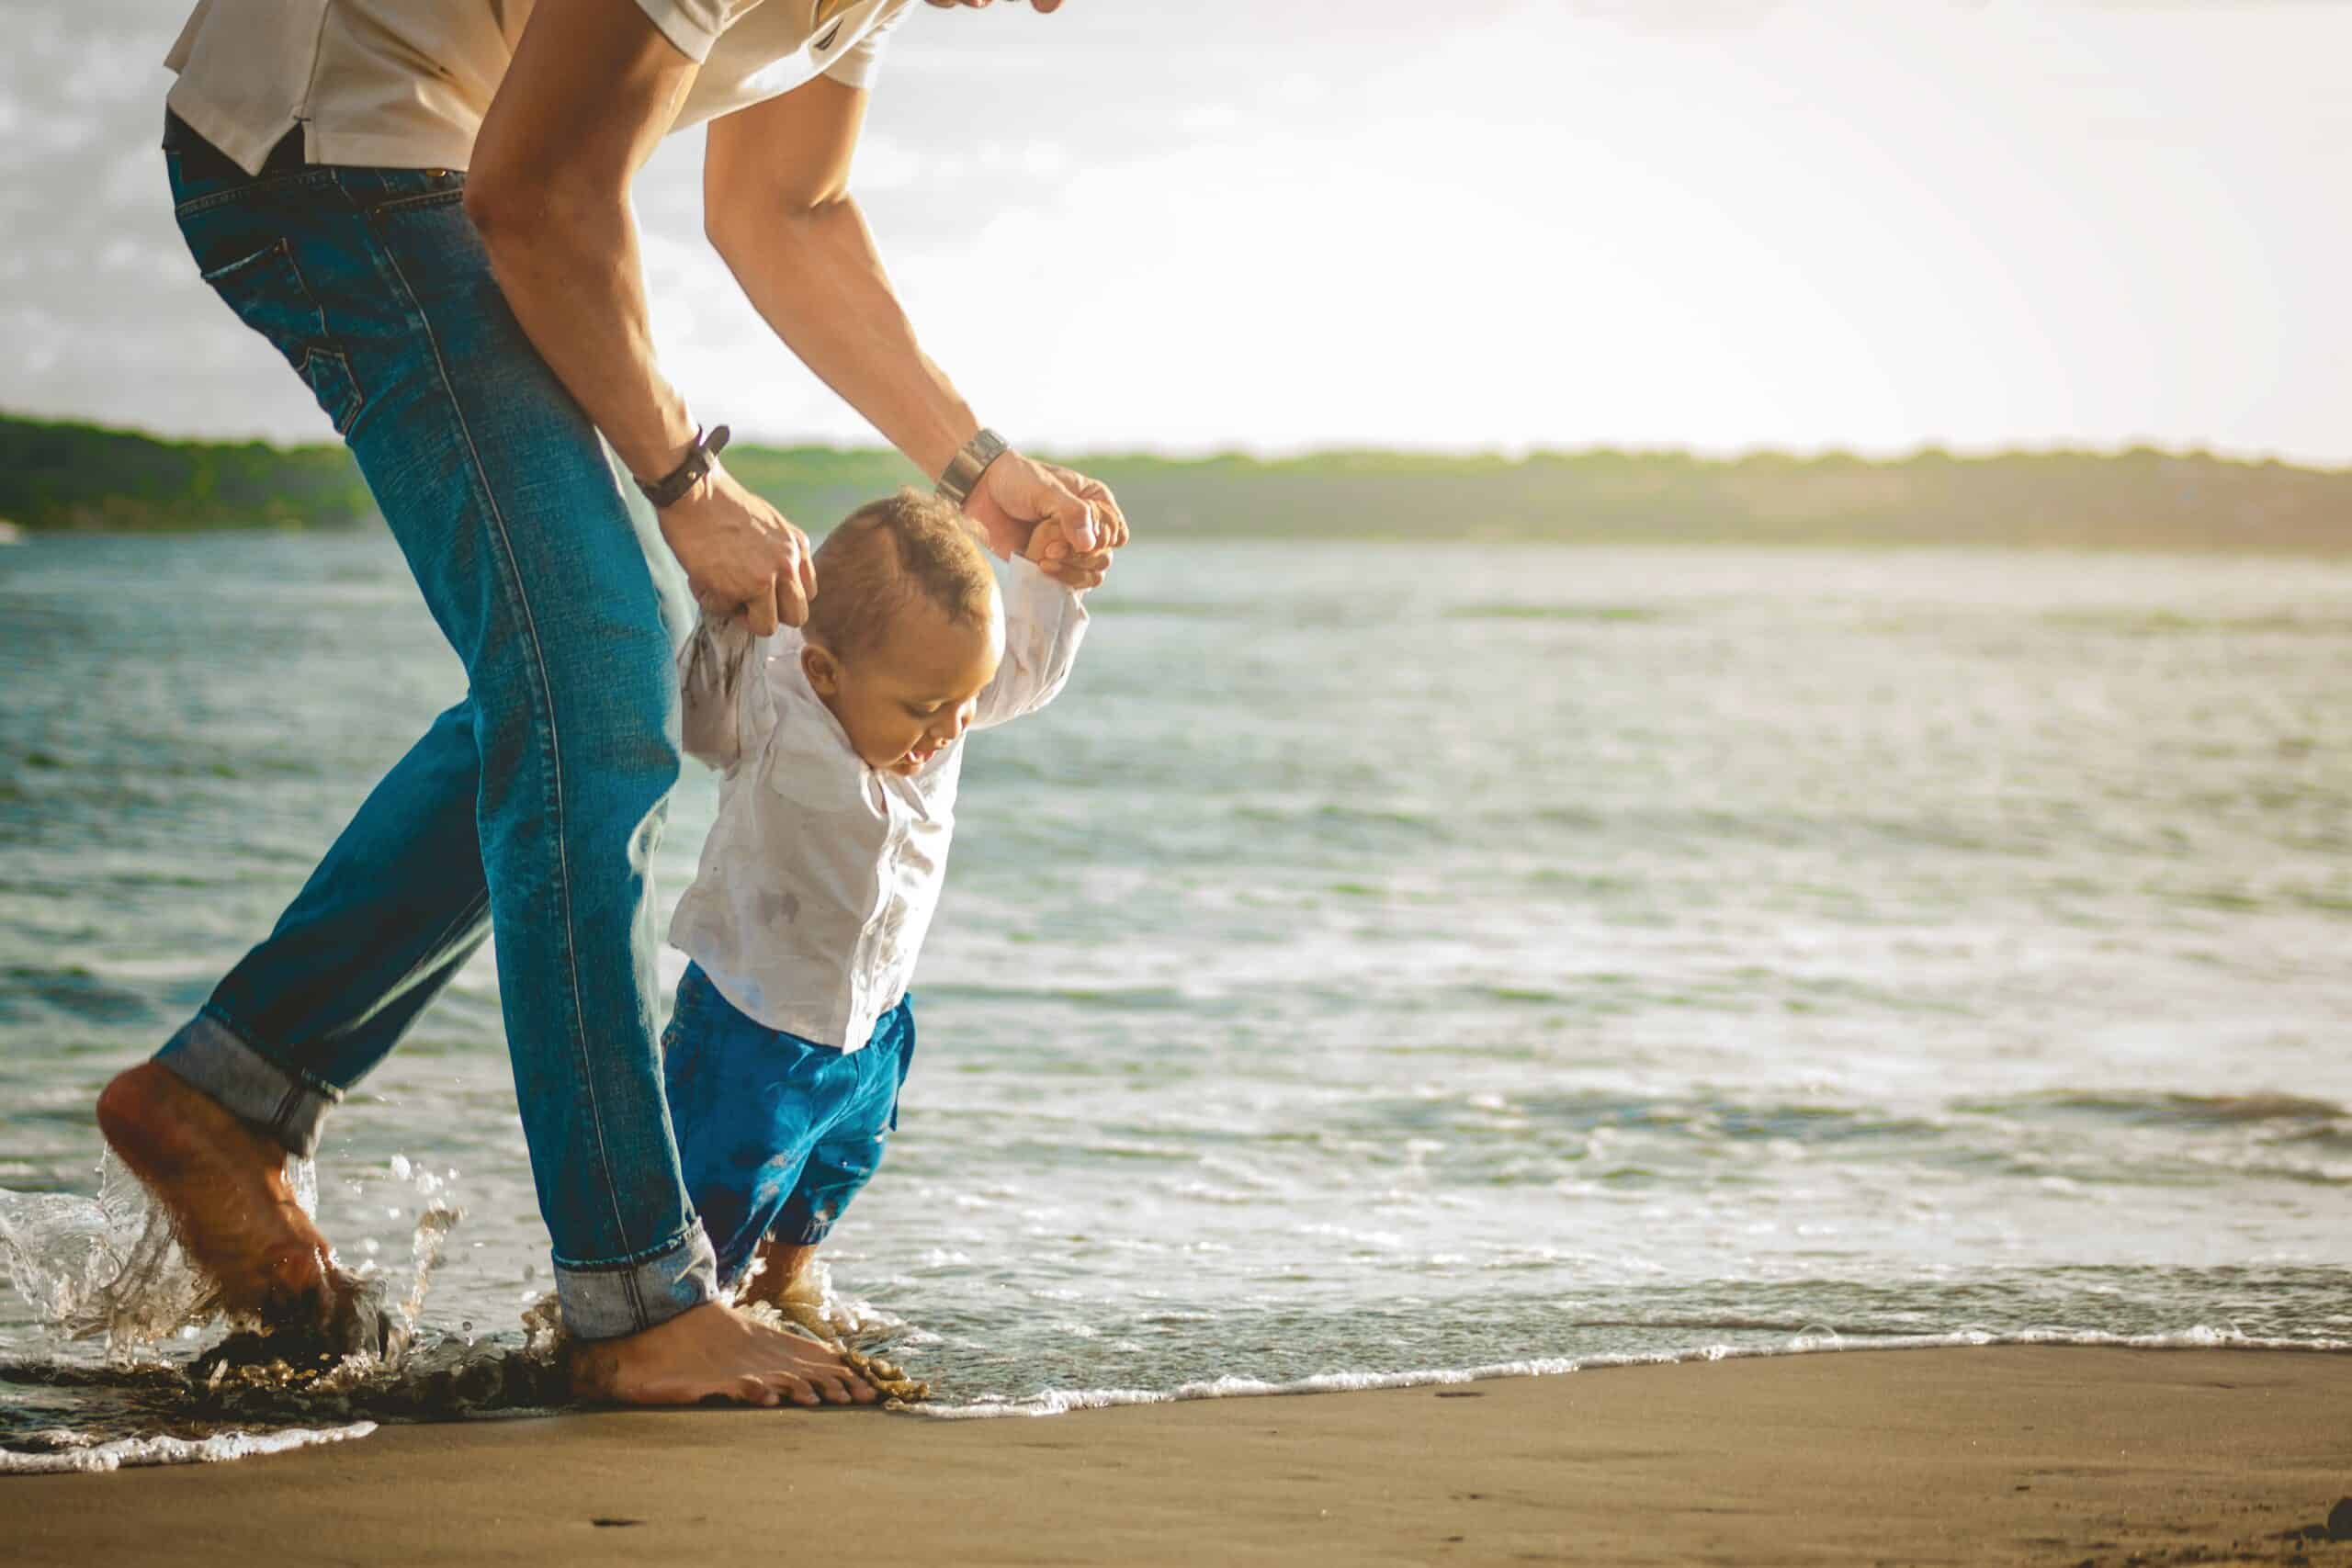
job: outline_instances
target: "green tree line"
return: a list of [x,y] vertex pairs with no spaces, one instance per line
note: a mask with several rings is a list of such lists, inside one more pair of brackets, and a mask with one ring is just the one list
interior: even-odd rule
[[[2136,448],[2117,453],[2055,451],[1957,457],[1933,448],[1896,459],[1762,454],[1726,458],[1601,449],[1504,457],[1337,450],[1281,458],[1094,454],[1069,459],[1113,486],[1132,519],[1156,535],[1792,545],[1971,546],[2335,555],[2352,553],[2352,472]],[[375,515],[365,483],[342,446],[182,442],[80,423],[0,417],[0,517],[30,530],[347,526]],[[819,531],[862,501],[920,477],[888,450],[743,446],[728,450],[729,468],[804,525]]]

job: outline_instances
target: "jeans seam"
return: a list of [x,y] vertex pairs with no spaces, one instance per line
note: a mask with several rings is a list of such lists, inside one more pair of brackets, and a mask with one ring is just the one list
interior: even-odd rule
[[459,186],[390,197],[364,208],[366,215],[372,218],[403,211],[428,205],[445,205],[461,200],[464,195],[463,187]]
[[574,1007],[575,1034],[582,1067],[581,1078],[617,1238],[626,1242],[627,1227],[586,1049],[587,1033],[571,922],[573,912],[565,832],[560,739],[554,719],[551,683],[527,597],[523,592],[505,521],[481,459],[479,448],[450,376],[436,330],[389,244],[376,246],[391,269],[416,316],[433,356],[436,376],[466,448],[470,471],[497,536],[499,555],[510,601],[519,610],[535,671],[534,698],[544,716],[545,750],[550,755],[549,785],[553,796],[554,842],[557,850],[559,898],[562,908],[565,969]]
[[[349,1091],[349,1085],[331,1084],[304,1069],[286,1066],[254,1043],[252,1033],[215,1005],[209,1004],[203,1010],[266,1061],[284,1075],[294,1086],[277,1113],[280,1120],[290,1113],[301,1092],[318,1094],[333,1102]],[[450,935],[472,920],[488,905],[487,886],[442,929],[416,960],[384,988],[387,998],[402,988],[440,954]],[[361,1021],[372,1016],[377,1010],[373,1009]]]
[[445,945],[452,935],[469,923],[487,907],[489,896],[486,882],[483,890],[468,902],[460,913],[448,921],[412,964],[385,991],[388,996],[399,990],[443,953]]
[[334,170],[323,166],[313,166],[302,172],[259,177],[176,203],[174,209],[175,219],[188,217],[243,199],[303,186],[322,186],[334,183]]

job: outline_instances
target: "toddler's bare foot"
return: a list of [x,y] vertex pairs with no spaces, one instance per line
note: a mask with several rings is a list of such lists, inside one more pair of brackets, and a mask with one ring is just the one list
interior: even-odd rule
[[164,1207],[192,1263],[220,1286],[223,1306],[232,1314],[256,1316],[266,1325],[333,1337],[352,1333],[362,1312],[354,1283],[334,1268],[331,1247],[299,1204],[285,1173],[286,1151],[159,1065],[151,1061],[117,1076],[100,1095],[96,1118],[108,1145]]
[[832,1352],[797,1335],[759,1324],[721,1303],[706,1303],[648,1330],[621,1338],[576,1344],[570,1354],[574,1393],[582,1398],[633,1404],[694,1404],[714,1398],[757,1405],[872,1404],[878,1397],[876,1391]]
[[790,1245],[763,1238],[756,1250],[752,1276],[743,1286],[741,1299],[747,1303],[762,1303],[784,1310],[789,1302],[797,1300],[819,1301],[806,1292],[804,1273],[819,1249],[813,1245]]

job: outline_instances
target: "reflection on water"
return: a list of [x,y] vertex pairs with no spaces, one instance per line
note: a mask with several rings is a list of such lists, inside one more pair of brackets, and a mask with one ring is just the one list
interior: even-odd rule
[[[2007,555],[1146,543],[1123,561],[1069,694],[1045,716],[975,742],[948,898],[916,987],[926,1038],[889,1166],[827,1246],[843,1304],[951,1406],[1009,1408],[1057,1390],[1173,1390],[1611,1356],[2044,1332],[2321,1343],[2352,1340],[2344,1221],[2352,1183],[2352,739],[2340,680],[2352,650],[2352,570],[2316,563]],[[162,1339],[165,1370],[110,1370],[101,1337],[64,1342],[40,1325],[57,1277],[88,1282],[87,1235],[170,1277],[97,1175],[90,1105],[106,1075],[159,1043],[278,910],[345,814],[460,682],[387,545],[361,536],[34,541],[0,558],[10,678],[0,733],[0,1189],[62,1239],[0,1311],[0,1444],[24,1451],[61,1438],[410,1418],[421,1405],[382,1387],[198,1417],[182,1370],[218,1336]],[[503,1363],[548,1282],[485,953],[330,1127],[316,1190],[322,1224],[398,1303],[429,1213],[463,1208],[420,1314],[416,1377]],[[683,786],[658,865],[665,905],[683,887],[715,796],[699,775]],[[514,1392],[478,1371],[437,1409],[493,1408]],[[159,1321],[195,1303],[130,1295]]]

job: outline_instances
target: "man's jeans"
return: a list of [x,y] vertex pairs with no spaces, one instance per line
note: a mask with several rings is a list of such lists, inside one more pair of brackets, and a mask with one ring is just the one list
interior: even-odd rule
[[715,1295],[714,1257],[682,1182],[657,1056],[649,860],[679,767],[676,704],[662,599],[613,466],[594,427],[530,344],[503,300],[452,172],[303,165],[288,144],[249,178],[175,118],[164,141],[178,222],[206,281],[304,378],[351,448],[438,625],[462,660],[470,686],[378,784],[269,936],[242,961],[156,1058],[176,1075],[303,1156],[315,1150],[324,1112],[381,1060],[492,930],[514,1077],[567,1326],[583,1337],[612,1337],[649,1327]]

